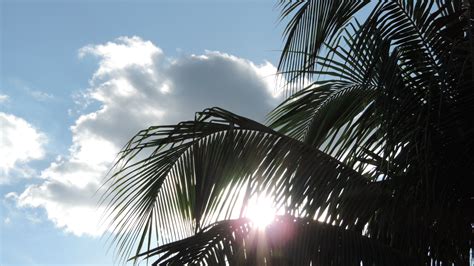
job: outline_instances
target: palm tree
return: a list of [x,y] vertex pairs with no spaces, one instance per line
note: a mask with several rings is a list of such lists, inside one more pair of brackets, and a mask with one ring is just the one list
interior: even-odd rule
[[[140,131],[122,150],[107,182],[103,202],[107,202],[112,234],[119,256],[133,260],[152,259],[153,264],[188,264],[351,265],[372,265],[469,264],[469,250],[473,248],[474,155],[474,68],[473,9],[468,1],[409,1],[395,0],[373,3],[362,1],[313,0],[292,2],[281,1],[282,19],[288,22],[285,32],[286,41],[278,68],[289,97],[271,113],[265,125],[218,108],[210,108],[196,114],[195,120],[169,126],[156,126]],[[264,230],[257,230],[244,214],[250,198],[263,193],[270,194],[281,214]]]

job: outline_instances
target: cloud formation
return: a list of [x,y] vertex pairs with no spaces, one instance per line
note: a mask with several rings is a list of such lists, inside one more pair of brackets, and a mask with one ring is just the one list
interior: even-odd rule
[[151,42],[137,37],[120,37],[114,41],[103,44],[86,46],[79,50],[79,57],[94,56],[99,60],[98,68],[91,79],[83,102],[99,102],[100,109],[80,116],[72,127],[73,143],[67,156],[58,159],[42,172],[43,183],[30,186],[22,193],[16,196],[18,205],[24,207],[45,208],[48,218],[61,228],[76,235],[99,235],[104,231],[97,226],[101,210],[97,208],[97,199],[92,196],[103,180],[104,176],[120,147],[139,130],[152,125],[174,124],[180,121],[193,119],[194,113],[208,107],[218,106],[261,121],[265,115],[279,100],[275,93],[275,67],[268,62],[257,64],[245,59],[219,52],[206,52],[201,55],[193,55],[176,58],[167,57],[163,51]]
[[27,165],[28,162],[43,158],[45,154],[44,145],[47,141],[47,139],[45,135],[23,119],[14,115],[0,112],[0,184],[9,182],[12,177],[27,177],[33,172]]

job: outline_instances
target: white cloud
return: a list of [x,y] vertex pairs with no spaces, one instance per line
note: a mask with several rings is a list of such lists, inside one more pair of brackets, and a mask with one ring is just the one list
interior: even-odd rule
[[[29,186],[20,196],[14,194],[18,207],[36,208],[40,207],[46,209],[48,219],[52,221],[57,227],[78,236],[85,235],[99,236],[103,231],[99,222],[104,212],[102,207],[98,207],[95,200],[92,196],[95,192],[97,187],[93,182],[82,188],[74,185],[48,180],[42,184]],[[34,220],[35,224],[40,221]],[[27,217],[30,221],[32,217]]]
[[95,55],[99,57],[101,61],[99,68],[95,75],[97,76],[109,74],[122,69],[132,66],[136,66],[144,68],[152,67],[156,61],[156,56],[160,56],[162,54],[162,50],[149,41],[144,41],[140,38],[135,36],[133,37],[120,37],[114,42],[109,42],[105,44],[97,45],[89,45],[84,47],[79,50],[79,57],[81,58],[89,54]]
[[90,87],[86,91],[82,103],[98,102],[101,106],[97,111],[81,115],[72,127],[73,141],[69,155],[64,158],[59,158],[41,173],[44,183],[38,185],[30,186],[16,198],[19,206],[45,209],[49,219],[62,228],[77,235],[98,235],[102,232],[97,226],[101,211],[97,206],[97,199],[92,197],[101,183],[105,174],[119,149],[140,129],[153,125],[167,124],[193,119],[194,113],[208,107],[218,106],[258,120],[263,120],[264,116],[279,100],[275,92],[275,67],[269,63],[257,64],[245,59],[219,52],[206,52],[202,55],[195,55],[172,58],[167,57],[162,50],[149,41],[145,41],[138,37],[121,37],[114,41],[98,45],[89,45],[79,50],[79,57],[94,55],[99,59],[99,66],[90,81]]
[[13,115],[0,112],[0,183],[8,182],[12,176],[29,176],[33,171],[26,165],[29,161],[43,158],[45,154],[44,145],[47,140],[45,135],[37,130],[33,126],[23,119]]

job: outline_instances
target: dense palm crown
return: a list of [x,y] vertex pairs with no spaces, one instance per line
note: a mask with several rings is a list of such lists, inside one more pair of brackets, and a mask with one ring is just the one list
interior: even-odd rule
[[[268,123],[264,125],[218,108],[210,108],[196,114],[195,120],[176,125],[151,127],[138,133],[123,149],[107,182],[103,201],[107,203],[113,236],[119,254],[137,261],[145,257],[157,264],[190,264],[345,265],[416,265],[443,262],[466,266],[469,262],[469,249],[473,247],[474,199],[474,100],[473,67],[474,41],[472,21],[474,10],[468,1],[388,1],[373,3],[361,1],[312,0],[280,3],[283,19],[288,22],[285,32],[286,40],[279,67],[289,97],[269,115]],[[250,197],[263,193],[270,195],[281,213],[269,226],[259,232],[243,214]],[[369,15],[356,15],[368,9]]]

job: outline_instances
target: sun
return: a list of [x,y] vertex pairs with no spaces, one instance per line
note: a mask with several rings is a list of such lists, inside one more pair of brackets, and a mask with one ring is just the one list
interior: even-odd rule
[[247,210],[245,215],[257,229],[264,229],[270,224],[274,221],[276,213],[276,208],[275,210],[274,202],[270,197],[262,195],[255,197],[249,199]]

